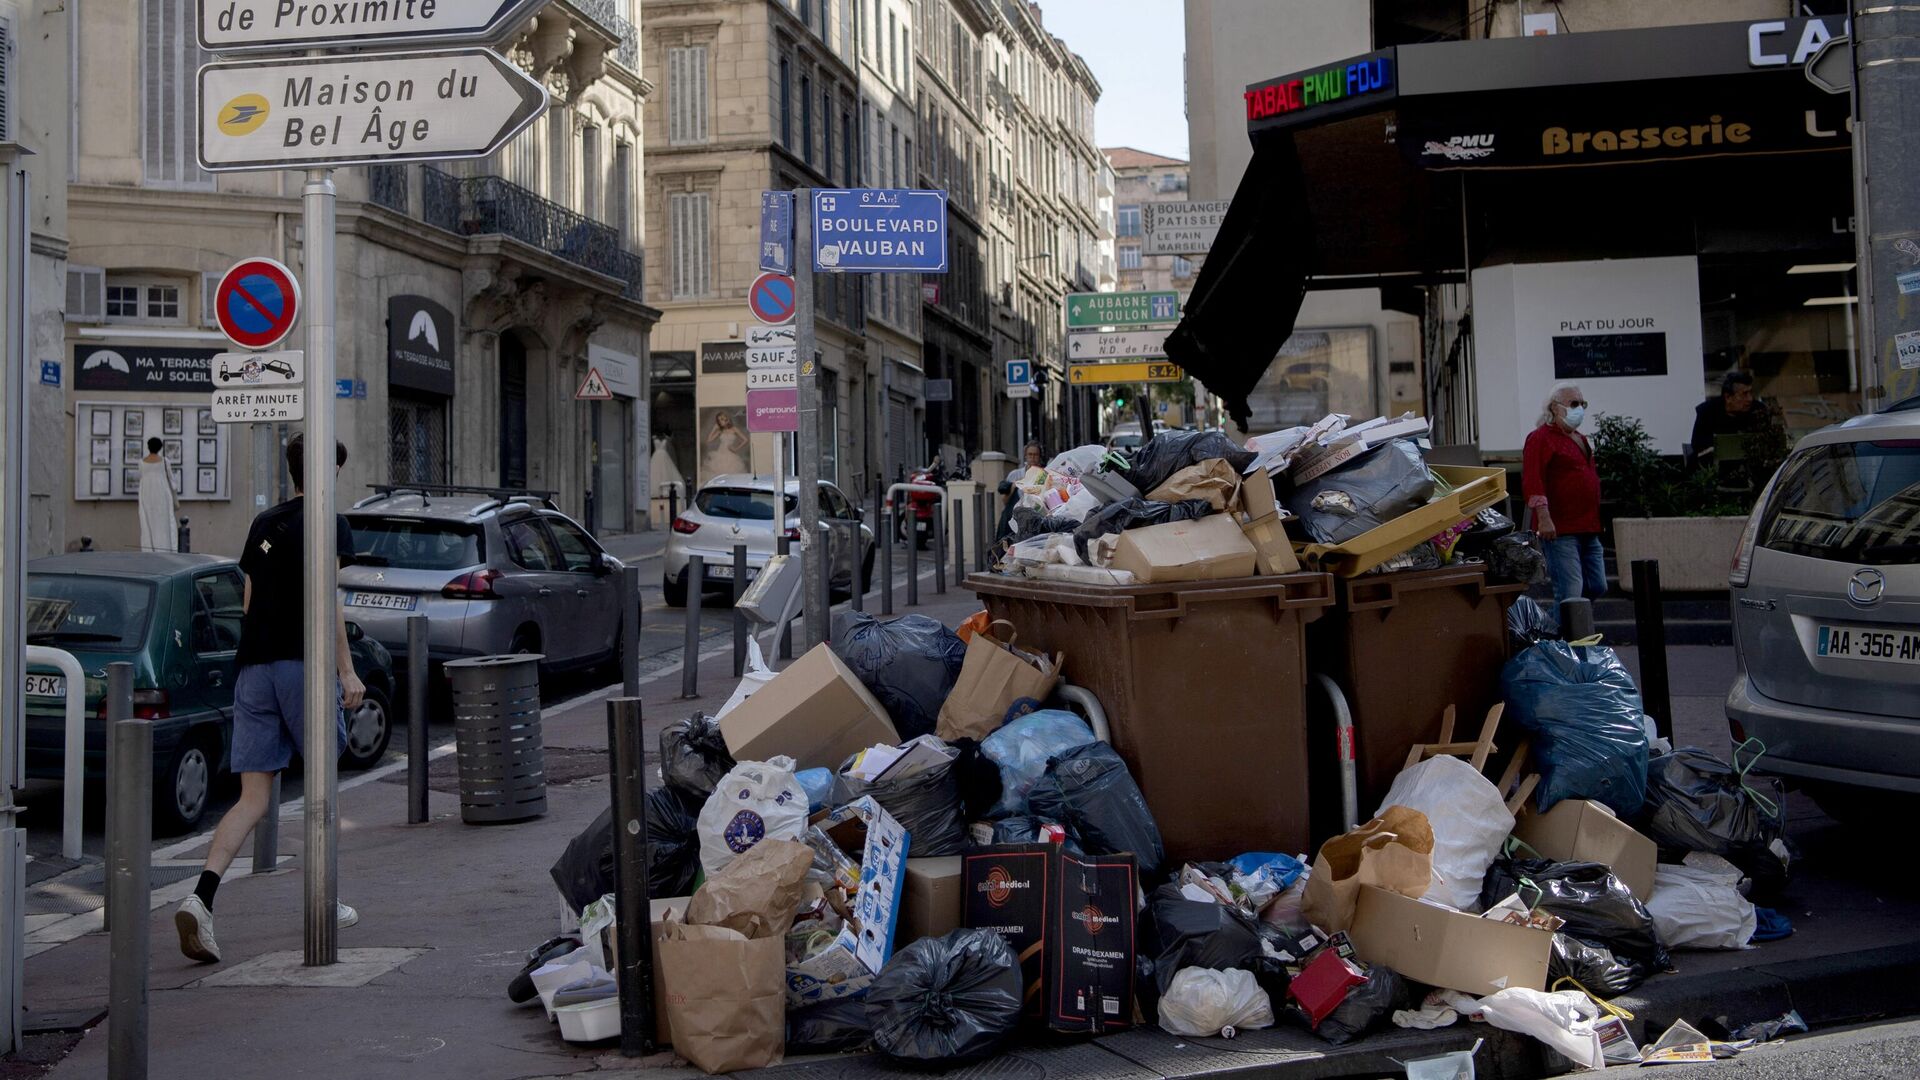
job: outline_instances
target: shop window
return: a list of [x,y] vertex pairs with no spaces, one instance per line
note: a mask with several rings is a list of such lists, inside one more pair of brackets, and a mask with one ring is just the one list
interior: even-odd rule
[[390,482],[397,484],[414,483],[444,484],[448,482],[449,474],[446,449],[447,411],[444,402],[418,400],[395,396],[389,402]]

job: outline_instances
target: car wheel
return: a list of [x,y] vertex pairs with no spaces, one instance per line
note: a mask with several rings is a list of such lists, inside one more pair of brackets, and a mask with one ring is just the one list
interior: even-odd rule
[[372,767],[385,755],[391,739],[393,723],[391,703],[387,694],[375,687],[368,687],[359,706],[348,711],[346,718],[346,748],[340,758],[339,766],[342,770],[359,771]]
[[685,607],[687,600],[687,592],[686,575],[684,571],[678,578],[670,575],[663,576],[663,596],[667,605],[673,607]]
[[203,738],[191,738],[175,754],[172,761],[155,776],[156,832],[170,834],[187,832],[196,828],[205,815],[214,779],[215,763],[209,741]]

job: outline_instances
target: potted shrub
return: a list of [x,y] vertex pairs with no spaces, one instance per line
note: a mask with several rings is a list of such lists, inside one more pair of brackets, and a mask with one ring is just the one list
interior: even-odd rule
[[[1713,468],[1688,469],[1658,453],[1642,423],[1633,417],[1610,415],[1601,417],[1593,437],[1596,468],[1600,476],[1604,505],[1611,511],[1615,552],[1622,589],[1632,592],[1631,563],[1644,559],[1658,559],[1662,589],[1685,593],[1725,590],[1729,565],[1754,497],[1753,491],[1726,488],[1723,476]],[[1753,485],[1755,492],[1785,453],[1775,449],[1784,437],[1770,430],[1748,436],[1747,473],[1759,481]]]

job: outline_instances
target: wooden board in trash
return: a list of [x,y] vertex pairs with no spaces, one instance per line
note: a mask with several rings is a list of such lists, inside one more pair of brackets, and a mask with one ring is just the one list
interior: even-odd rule
[[1507,472],[1501,468],[1435,465],[1430,470],[1453,487],[1452,491],[1413,511],[1391,520],[1339,545],[1295,544],[1296,552],[1303,569],[1327,572],[1339,577],[1354,577],[1363,573],[1505,499],[1507,492]]

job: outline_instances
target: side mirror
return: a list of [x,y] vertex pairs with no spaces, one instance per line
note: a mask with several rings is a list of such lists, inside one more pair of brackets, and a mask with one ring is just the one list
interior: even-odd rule
[[612,567],[605,553],[597,550],[593,555],[591,564],[592,572],[597,576],[606,576],[612,572]]
[[853,507],[853,518],[857,521],[864,522],[866,519],[865,509],[859,506]]
[[346,631],[347,639],[351,642],[359,641],[364,638],[364,631],[358,623],[350,621],[346,623]]

